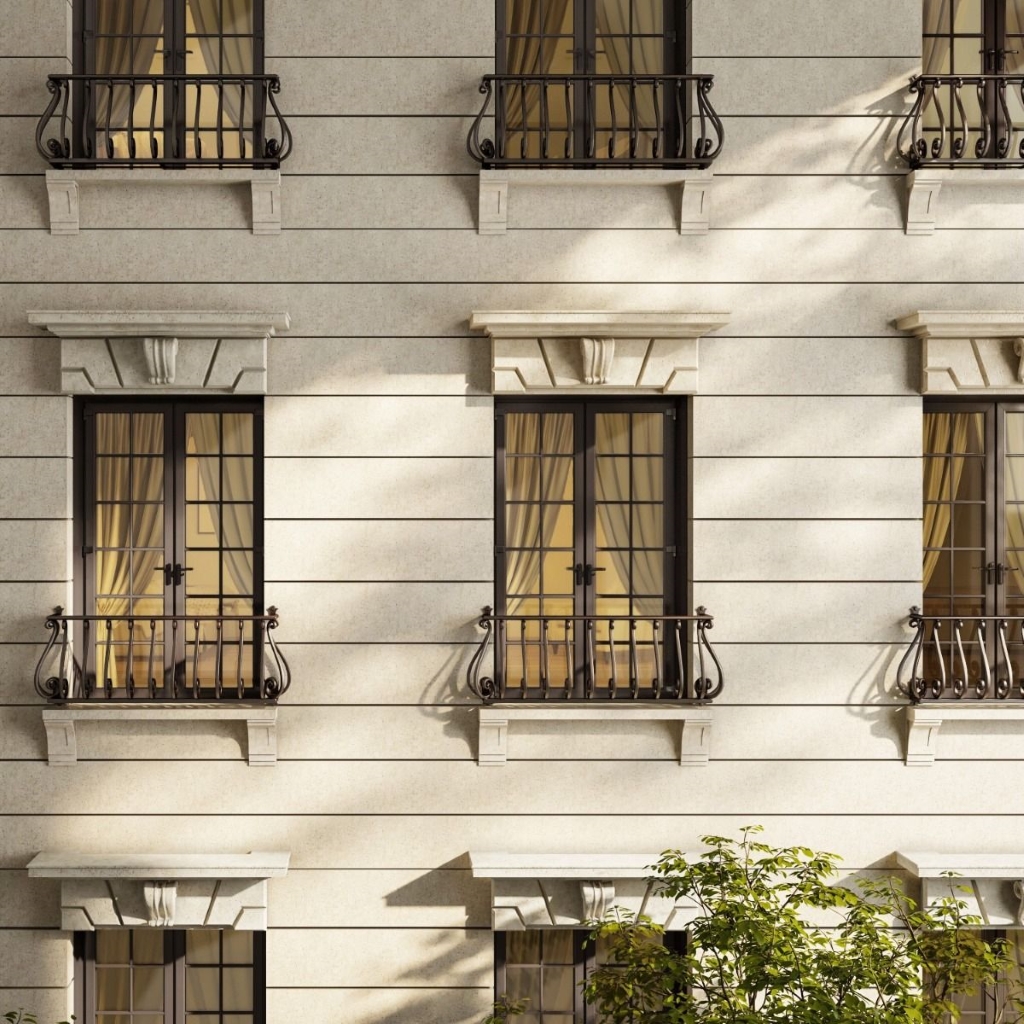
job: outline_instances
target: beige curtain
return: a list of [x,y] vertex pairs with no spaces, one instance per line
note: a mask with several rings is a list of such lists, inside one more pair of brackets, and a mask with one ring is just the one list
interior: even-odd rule
[[[943,504],[925,504],[923,518],[923,544],[925,548],[940,547],[946,544],[949,531],[951,511],[950,498],[957,494],[964,466],[964,458],[926,458],[924,469],[924,501]],[[948,452],[961,453],[965,451],[971,422],[978,414],[968,413],[926,413],[924,417],[924,447],[926,452]],[[926,592],[942,552],[925,550],[923,560],[923,587]]]
[[[515,459],[515,479],[506,478],[506,495],[527,499],[529,503],[505,503],[506,594],[520,596],[507,599],[507,615],[522,614],[527,601],[538,594],[541,571],[541,550],[538,545],[554,526],[559,510],[558,505],[542,505],[537,502],[563,501],[573,459]],[[535,413],[509,414],[506,418],[506,452],[540,452],[541,415]],[[547,414],[550,433],[546,450],[571,453],[573,449],[573,418],[571,414]],[[541,461],[545,463],[542,481]]]
[[[597,0],[597,20],[598,49],[603,48],[612,74],[662,74],[664,70],[664,41],[662,37],[631,38],[630,8],[634,10],[632,32],[652,32],[657,30],[662,18],[661,5],[664,0]],[[639,155],[652,155],[652,146],[659,129],[653,86],[636,87],[634,98],[641,135],[647,142],[647,152],[638,147]],[[629,86],[616,86],[616,122],[619,126],[628,125],[631,117]],[[663,119],[666,114],[666,102],[675,98],[660,96],[660,112]]]
[[[163,30],[164,0],[122,0],[122,2],[98,5],[95,48],[95,73],[100,76],[117,75],[148,74]],[[115,130],[126,125],[130,96],[128,84],[115,84],[111,93],[104,87],[97,89],[94,98],[97,129],[106,130],[108,126]],[[122,38],[111,38],[106,34],[112,34]],[[150,98],[137,93],[137,98]]]
[[[153,576],[165,557],[162,550],[138,551],[131,545],[148,543],[161,532],[163,506],[160,502],[163,480],[163,458],[134,460],[135,480],[130,479],[129,458],[120,458],[102,458],[97,460],[96,496],[119,503],[104,505],[98,520],[96,543],[97,548],[121,548],[98,552],[95,589],[96,597],[94,614],[115,618],[129,615],[133,610],[131,597],[152,591]],[[133,419],[129,413],[97,416],[97,449],[106,452],[129,452]],[[135,451],[163,452],[163,416],[134,416]],[[103,682],[103,650],[100,645],[107,638],[105,625],[99,624],[96,631],[97,659],[93,662],[101,687]],[[115,643],[128,641],[127,623],[113,622],[110,639]],[[108,671],[115,687],[125,685],[118,679],[121,673],[116,659],[112,657]],[[138,502],[150,502],[154,504],[127,504],[132,497]],[[133,511],[136,517],[134,528],[131,519]]]
[[[570,0],[507,0],[511,6],[506,53],[506,74],[542,74],[550,70],[556,45],[568,44],[568,40],[545,40],[544,52],[538,35],[553,35],[562,31]],[[507,89],[505,95],[505,115],[506,131],[517,132],[527,128],[539,128],[538,112],[541,98],[541,86],[529,86],[523,91],[518,85]]]
[[[236,30],[248,30],[251,20],[251,0],[223,0],[223,26],[220,17],[221,0],[188,0],[197,31],[200,35],[198,42],[210,73],[229,75],[251,75],[253,71],[253,42],[250,36],[222,36],[222,32]],[[225,86],[223,93],[224,112],[231,125],[237,127],[242,119],[242,95],[245,91],[244,117],[245,125],[252,124],[253,99],[251,86]],[[221,54],[221,43],[223,43],[223,60]]]
[[[609,552],[613,568],[628,592],[651,595],[663,594],[664,536],[659,506],[640,505],[630,506],[630,463],[632,470],[636,497],[650,498],[661,493],[657,475],[663,472],[663,459],[635,456],[628,462],[624,459],[598,459],[599,492],[603,498],[596,506],[598,521],[608,545],[624,549]],[[660,451],[661,445],[639,435],[643,432],[662,429],[659,417],[634,417],[635,447],[641,451]],[[614,451],[613,435],[617,433],[615,415],[598,414],[595,418],[598,451]],[[635,614],[660,614],[660,601],[639,601]],[[630,525],[631,509],[635,515],[631,548]],[[632,588],[629,582],[632,559]],[[604,502],[620,502],[624,504],[608,504]],[[649,608],[639,605],[650,604]]]

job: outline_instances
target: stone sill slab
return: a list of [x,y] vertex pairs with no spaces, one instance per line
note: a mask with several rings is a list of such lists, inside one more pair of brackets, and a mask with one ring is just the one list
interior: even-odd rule
[[931,702],[907,707],[907,746],[905,762],[907,766],[929,767],[934,764],[937,754],[938,738],[942,725],[946,722],[994,723],[1019,722],[1024,732],[1024,701],[989,700],[969,702],[971,698],[966,698],[961,702]]
[[678,227],[679,234],[707,234],[709,223],[713,175],[710,170],[670,170],[614,168],[571,169],[557,168],[523,168],[519,169],[482,169],[479,174],[478,219],[478,234],[503,234],[507,232],[509,192],[514,185],[517,190],[530,187],[645,186],[679,188]]
[[619,879],[647,879],[650,875],[661,854],[627,854],[529,853],[486,851],[471,852],[469,856],[473,878],[527,878],[589,880],[596,878]]
[[683,766],[707,767],[709,761],[712,712],[709,706],[667,706],[641,705],[625,700],[620,701],[582,704],[549,702],[537,703],[493,704],[480,708],[478,727],[478,766],[502,766],[507,763],[509,730],[514,721],[660,721],[680,724],[679,763]]
[[939,196],[943,187],[962,187],[1023,186],[1024,182],[1024,170],[1012,168],[962,168],[922,169],[910,172],[905,176],[906,198],[905,234],[910,235],[933,235],[936,227],[936,212]]
[[93,169],[50,169],[46,173],[51,235],[76,234],[80,232],[80,189],[90,187],[156,184],[161,185],[227,185],[246,184],[250,186],[252,210],[252,234],[279,234],[281,230],[281,171],[240,167],[218,169],[214,168],[176,169],[148,168],[129,169],[118,167]]
[[68,766],[76,764],[78,759],[77,724],[134,721],[153,722],[176,721],[245,721],[247,730],[247,758],[249,766],[274,766],[277,761],[277,705],[233,703],[227,706],[205,703],[147,703],[145,707],[125,704],[82,705],[76,704],[44,709],[42,714],[47,740],[48,763],[52,766]]
[[287,872],[290,852],[255,851],[244,854],[228,853],[186,854],[172,853],[150,854],[90,854],[68,851],[51,851],[38,853],[28,864],[28,877],[57,878],[143,878],[167,880],[177,879],[258,878],[284,877]]

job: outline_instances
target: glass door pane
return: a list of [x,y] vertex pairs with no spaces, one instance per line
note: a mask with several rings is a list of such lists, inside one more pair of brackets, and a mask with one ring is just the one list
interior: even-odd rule
[[167,501],[166,415],[162,412],[96,412],[95,416],[91,524],[89,544],[93,550],[89,610],[100,616],[111,616],[108,622],[97,623],[89,658],[99,686],[107,685],[118,696],[126,696],[129,687],[162,687],[164,672],[164,625],[155,618],[165,613],[164,564],[171,560],[167,548]]

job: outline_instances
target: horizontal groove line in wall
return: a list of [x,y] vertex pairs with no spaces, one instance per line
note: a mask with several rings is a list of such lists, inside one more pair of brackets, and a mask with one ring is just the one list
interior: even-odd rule
[[[302,702],[280,703],[277,708],[281,712],[286,712],[290,709],[336,709],[345,711],[380,708],[417,710],[428,709],[441,709],[447,711],[473,711],[485,706],[468,700],[458,703],[372,702],[322,702],[318,703]],[[727,702],[717,699],[713,702],[713,708],[773,708],[777,709],[832,708],[837,710],[860,709],[883,709],[897,710],[909,706],[909,699],[895,696],[890,703],[842,701],[824,702],[790,701],[778,702],[762,701],[740,702]],[[50,706],[39,701],[27,702],[0,702],[0,712],[7,709],[30,710],[40,710]],[[553,699],[545,703],[553,709],[560,707],[558,700]],[[93,706],[98,709],[104,706],[103,701],[95,701]],[[292,758],[292,760],[320,760],[324,758]],[[629,697],[621,697],[622,701],[628,706]],[[544,704],[543,700],[532,702]],[[669,702],[666,706],[674,706]],[[144,707],[144,702],[138,704]]]
[[[516,813],[451,811],[394,813],[356,812],[330,812],[252,813],[226,812],[203,814],[193,814],[186,812],[144,812],[146,817],[163,818],[185,818],[208,817],[218,819],[241,817],[371,819],[390,818],[475,818],[506,819],[539,818],[548,819],[635,818],[640,820],[663,819],[695,819],[699,820],[747,818],[754,821],[771,818],[874,819],[895,819],[920,818],[930,820],[977,818],[983,823],[996,818],[1020,819],[1017,811],[963,812],[939,811],[935,812],[905,811],[871,812],[804,811],[752,811],[721,812],[657,812],[641,813],[597,811],[593,812],[522,812]],[[41,811],[0,813],[0,818],[95,818],[120,817],[138,819],[140,812],[121,813],[99,812],[55,813]]]
[[[416,579],[394,578],[368,578],[356,579],[346,578],[324,579],[310,579],[264,578],[264,585],[333,585],[337,584],[354,585],[386,584],[409,585],[456,585],[493,584],[494,580],[493,576],[488,578],[466,579]],[[0,580],[0,583],[19,581],[6,581]],[[50,582],[48,581],[30,581],[34,582]]]
[[300,991],[456,991],[490,991],[492,986],[431,986],[427,985],[417,986],[408,985],[404,986],[303,986],[297,985],[283,986],[267,984],[267,990]]

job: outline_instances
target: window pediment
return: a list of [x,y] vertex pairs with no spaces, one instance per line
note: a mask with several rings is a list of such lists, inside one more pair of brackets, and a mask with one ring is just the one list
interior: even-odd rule
[[290,858],[289,852],[252,852],[245,854],[89,854],[62,851],[39,853],[28,865],[28,877],[59,879],[61,884],[61,928],[70,931],[90,931],[106,927],[201,927],[263,930],[267,929],[267,881],[286,874]]

